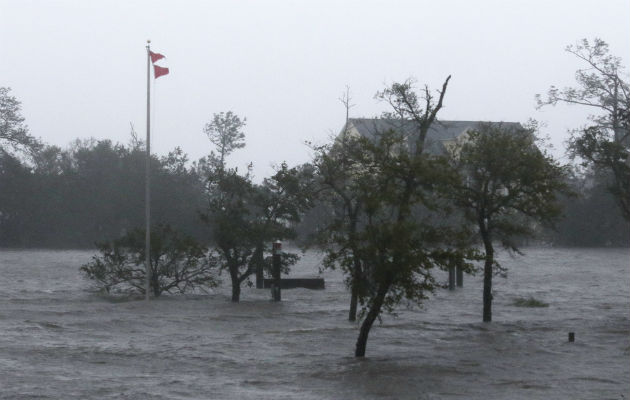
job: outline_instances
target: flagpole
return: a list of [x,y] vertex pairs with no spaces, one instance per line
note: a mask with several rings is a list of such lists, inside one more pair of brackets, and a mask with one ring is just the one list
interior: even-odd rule
[[151,226],[150,217],[150,67],[151,63],[150,56],[150,40],[147,40],[147,110],[146,133],[146,155],[145,188],[145,217],[146,221],[145,234],[145,273],[146,277],[145,288],[145,298],[148,302],[150,298],[151,263],[150,258],[151,251],[150,242],[150,230]]

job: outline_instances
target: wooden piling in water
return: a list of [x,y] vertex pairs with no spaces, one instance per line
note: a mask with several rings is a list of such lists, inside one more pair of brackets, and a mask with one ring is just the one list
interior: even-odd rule
[[457,265],[456,270],[456,283],[457,287],[463,287],[463,270],[461,266],[462,265]]
[[272,268],[272,272],[274,283],[272,286],[271,291],[273,301],[277,302],[281,301],[281,288],[280,284],[281,274],[281,242],[279,241],[273,242]]

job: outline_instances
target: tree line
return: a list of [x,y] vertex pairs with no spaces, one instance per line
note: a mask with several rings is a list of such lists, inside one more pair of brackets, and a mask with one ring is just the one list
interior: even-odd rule
[[[350,293],[349,320],[362,320],[354,355],[364,357],[369,331],[383,311],[392,311],[402,300],[418,304],[440,287],[434,271],[459,266],[466,271],[483,273],[483,321],[492,321],[492,278],[505,268],[494,259],[496,245],[516,252],[530,238],[542,237],[552,243],[566,244],[585,239],[575,231],[593,223],[593,235],[603,235],[602,220],[610,223],[605,245],[617,244],[620,236],[628,245],[628,112],[627,83],[620,78],[620,60],[609,55],[605,42],[584,42],[568,49],[595,69],[577,76],[582,89],[550,89],[547,100],[538,100],[541,106],[563,102],[599,104],[608,114],[591,118],[591,125],[573,131],[569,149],[583,169],[559,164],[539,142],[535,126],[517,127],[494,123],[481,124],[439,155],[427,150],[427,135],[443,106],[451,76],[447,77],[438,91],[416,88],[412,80],[390,85],[376,95],[392,109],[382,118],[403,121],[410,129],[387,128],[370,137],[355,136],[345,129],[332,143],[312,146],[315,156],[311,162],[294,167],[281,163],[274,174],[259,184],[252,182],[250,169],[242,170],[229,166],[228,155],[245,146],[245,120],[231,112],[215,113],[204,129],[213,148],[209,155],[191,164],[178,148],[166,157],[152,157],[154,191],[153,213],[156,217],[151,255],[144,255],[142,224],[143,145],[135,139],[127,146],[104,141],[79,141],[66,150],[39,144],[28,133],[19,112],[19,102],[3,90],[2,112],[7,115],[0,137],[14,149],[3,148],[0,159],[0,230],[3,240],[15,241],[14,245],[88,245],[90,240],[100,241],[99,254],[81,270],[104,290],[144,292],[144,258],[149,257],[152,270],[150,288],[154,296],[164,293],[216,286],[216,271],[226,270],[232,283],[232,301],[240,300],[241,288],[252,276],[269,270],[273,240],[296,240],[300,232],[324,252],[324,267],[342,269]],[[282,253],[282,264],[285,272],[298,260],[298,254]],[[24,150],[22,160],[16,151]]]
[[[97,242],[117,237],[143,224],[144,216],[144,172],[145,154],[143,145],[136,141],[128,145],[116,144],[108,140],[77,140],[67,149],[43,145],[25,159],[3,150],[0,154],[0,246],[11,247],[93,248]],[[206,240],[210,237],[207,227],[200,222],[197,212],[204,207],[203,183],[196,170],[188,165],[186,155],[179,149],[175,149],[165,157],[151,157],[151,170],[153,186],[152,209],[158,223],[167,223],[197,238]]]
[[[94,248],[96,243],[115,237],[143,224],[144,212],[144,150],[141,144],[117,144],[107,140],[91,140],[77,141],[64,150],[54,146],[45,146],[31,160],[0,150],[0,247],[31,248]],[[562,199],[564,213],[554,229],[542,232],[537,242],[546,245],[572,247],[627,246],[630,241],[630,232],[609,189],[610,173],[604,170],[573,171],[566,181],[579,196]],[[165,157],[152,156],[152,213],[156,222],[167,223],[203,242],[211,243],[213,236],[210,227],[198,218],[200,213],[206,210],[207,203],[204,178],[180,149],[175,149]],[[299,242],[304,243],[309,241],[319,221],[332,211],[327,207],[318,205],[315,209],[308,210],[301,223],[296,226]]]

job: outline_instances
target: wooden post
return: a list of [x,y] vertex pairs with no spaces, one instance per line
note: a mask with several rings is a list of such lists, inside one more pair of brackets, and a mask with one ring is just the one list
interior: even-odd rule
[[281,247],[282,245],[280,241],[273,242],[272,268],[272,272],[274,283],[271,288],[273,301],[277,302],[281,301],[281,289],[280,285],[281,273]]
[[568,335],[568,341],[570,342],[574,342],[575,340],[575,333],[573,332],[569,332]]
[[456,281],[457,287],[463,287],[463,270],[460,264],[458,264],[456,268]]
[[455,267],[454,265],[450,265],[448,271],[449,269],[449,290],[455,290]]

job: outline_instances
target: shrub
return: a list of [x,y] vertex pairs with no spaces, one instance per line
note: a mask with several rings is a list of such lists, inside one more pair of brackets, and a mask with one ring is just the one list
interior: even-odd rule
[[517,298],[513,301],[513,305],[519,307],[529,307],[533,308],[542,307],[547,307],[550,305],[547,303],[545,303],[530,296],[529,298]]
[[[174,230],[169,225],[159,225],[151,230],[151,269],[150,290],[156,298],[165,292],[175,292],[184,293],[199,288],[211,288],[217,285],[215,270],[217,262],[213,255],[208,253],[208,249],[189,236]],[[97,244],[100,254],[93,257],[92,261],[79,268],[86,277],[96,282],[97,286],[109,292],[137,292],[145,294],[145,229],[135,229],[118,239],[108,242]]]

